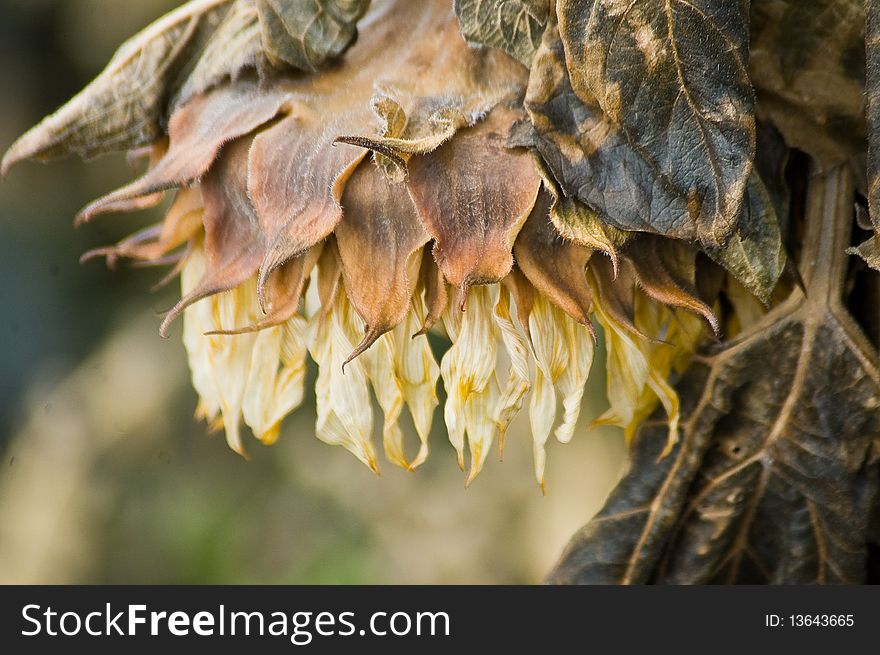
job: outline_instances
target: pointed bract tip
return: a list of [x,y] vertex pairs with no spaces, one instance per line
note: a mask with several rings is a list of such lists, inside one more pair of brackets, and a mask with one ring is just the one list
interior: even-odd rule
[[78,261],[79,264],[82,265],[94,259],[105,256],[108,268],[113,269],[117,258],[113,257],[114,251],[112,247],[100,247],[88,251],[81,255]]
[[605,254],[610,258],[612,266],[612,281],[617,280],[620,270],[620,257],[616,251],[606,251]]
[[459,288],[459,294],[460,298],[459,307],[461,312],[465,312],[467,304],[468,299],[469,291],[472,285],[469,279],[465,279],[461,284]]
[[597,332],[593,323],[588,316],[584,315],[583,319],[579,321],[578,320],[579,324],[586,328],[589,332],[593,340],[594,346],[598,346],[599,341]]
[[721,328],[720,322],[716,315],[710,309],[707,315],[704,316],[710,327],[715,338],[716,342],[721,342],[723,335]]
[[347,365],[371,347],[387,330],[383,330],[376,328],[366,326],[364,335],[361,342],[355,348],[342,365],[342,369],[343,375]]

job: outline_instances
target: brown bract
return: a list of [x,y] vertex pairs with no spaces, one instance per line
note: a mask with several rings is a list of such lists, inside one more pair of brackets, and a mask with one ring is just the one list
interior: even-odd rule
[[347,296],[366,325],[364,339],[350,356],[355,357],[373,344],[377,338],[401,322],[408,312],[417,284],[423,246],[429,241],[430,237],[422,225],[410,197],[401,185],[390,183],[378,168],[366,161],[356,171],[346,185],[343,197],[344,217],[335,231]]
[[[417,153],[416,174],[407,186],[418,197],[420,170],[448,166],[455,175],[439,185],[444,194],[462,194],[456,212],[421,212],[422,221],[455,245],[468,227],[482,224],[485,233],[462,258],[472,262],[471,271],[446,269],[458,287],[467,275],[470,283],[498,280],[509,272],[515,232],[530,211],[539,184],[527,154],[507,152],[502,136],[516,114],[502,106],[522,95],[526,81],[524,69],[499,51],[470,49],[457,34],[457,21],[448,3],[438,0],[416,3],[393,0],[377,2],[360,24],[362,38],[334,65],[315,75],[281,75],[259,81],[245,70],[257,60],[236,63],[225,82],[216,55],[224,40],[252,42],[253,2],[241,0],[228,12],[180,95],[168,125],[168,149],[140,179],[86,207],[79,216],[81,222],[108,211],[137,209],[157,201],[161,190],[200,185],[208,266],[204,281],[175,307],[162,327],[198,298],[235,287],[259,269],[259,298],[268,315],[249,329],[277,324],[294,312],[323,241],[340,228],[339,243],[347,285],[370,334],[364,346],[401,321],[419,273],[416,252],[429,238],[416,215],[406,185],[390,185],[391,168],[364,163],[347,200],[353,213],[341,228],[345,185],[369,151],[364,148],[337,142],[338,136],[359,135],[363,139],[398,139],[401,150]],[[154,227],[98,254],[157,260],[181,244],[181,235],[194,236],[177,224],[196,215],[183,209],[171,212],[164,228]],[[8,152],[6,165],[28,156],[49,156],[77,149],[69,127],[60,128],[59,117],[43,123]],[[105,81],[101,78],[58,115],[75,127],[106,119]],[[175,30],[202,15],[195,10],[224,4],[199,2],[158,23],[134,40],[141,50],[180,36]],[[387,278],[399,292],[383,306],[377,294],[384,282],[377,275],[372,291],[364,281],[364,266],[387,265]],[[445,284],[424,278],[435,299],[425,323],[435,322],[445,301]],[[130,84],[132,69],[113,64],[116,85]],[[466,216],[468,202],[483,201],[487,214]],[[499,261],[480,269],[481,247]],[[462,141],[433,152],[463,127]],[[188,191],[181,191],[179,207],[195,197]],[[502,170],[488,163],[496,158],[510,163]],[[261,11],[273,9],[273,3],[258,3]],[[509,225],[495,230],[497,220]],[[314,42],[314,34],[299,45]],[[155,66],[164,55],[157,51]]]
[[192,184],[206,173],[226,143],[249,133],[271,120],[281,111],[288,97],[284,92],[260,93],[256,83],[241,82],[194,98],[173,114],[168,129],[169,147],[167,152],[145,175],[134,182],[90,204],[79,213],[77,222],[87,222],[97,215],[119,209],[119,203],[142,197],[157,191]]
[[682,242],[670,241],[651,235],[640,235],[629,243],[625,252],[625,259],[632,263],[638,284],[650,297],[664,305],[680,307],[703,317],[717,337],[720,337],[720,324],[712,309],[699,298],[696,286],[696,263],[697,249]]
[[207,269],[204,277],[197,287],[178,302],[165,317],[160,331],[165,337],[172,321],[176,318],[191,304],[210,295],[238,286],[253,275],[265,253],[265,241],[255,211],[246,194],[248,139],[240,139],[226,148],[219,159],[202,181],[200,186],[204,205],[203,222],[205,235],[204,244],[207,257]]
[[520,231],[514,246],[514,255],[519,268],[536,288],[576,321],[593,329],[590,319],[592,295],[585,276],[585,270],[592,254],[592,250],[564,239],[555,229],[550,219],[551,196],[542,190],[532,212]]
[[511,269],[513,262],[511,251],[517,234],[534,206],[540,184],[531,156],[524,150],[517,151],[506,149],[506,133],[519,114],[498,107],[483,122],[459,133],[457,137],[430,154],[413,157],[409,164],[408,186],[419,215],[435,241],[434,256],[447,281],[462,291],[462,304],[469,286],[500,281]]

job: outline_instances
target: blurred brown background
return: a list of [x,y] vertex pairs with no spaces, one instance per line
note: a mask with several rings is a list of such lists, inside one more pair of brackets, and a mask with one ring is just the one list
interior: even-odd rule
[[[437,410],[429,463],[413,474],[384,463],[379,479],[344,450],[323,445],[313,437],[314,396],[286,422],[280,443],[268,449],[251,440],[251,461],[242,460],[191,418],[197,400],[189,384],[178,324],[171,340],[158,337],[160,314],[172,305],[178,292],[174,285],[152,296],[148,291],[161,272],[124,266],[109,272],[100,261],[78,265],[82,251],[116,241],[159,216],[106,217],[74,231],[72,215],[87,202],[133,176],[122,155],[87,164],[72,160],[16,168],[0,186],[0,513],[0,583],[539,583],[572,533],[594,514],[618,476],[625,452],[619,430],[585,428],[604,408],[603,362],[596,360],[581,425],[571,445],[549,444],[546,498],[534,482],[526,417],[522,414],[510,432],[503,464],[494,457],[467,491]],[[124,39],[178,3],[172,0],[0,0],[0,150],[6,150],[14,138],[83,87],[103,66]]]

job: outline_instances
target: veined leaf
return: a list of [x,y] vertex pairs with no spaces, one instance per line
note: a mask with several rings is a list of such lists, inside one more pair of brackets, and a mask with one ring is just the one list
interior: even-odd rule
[[[642,187],[652,190],[662,187],[686,206],[686,212],[668,218],[665,207],[646,206],[630,207],[627,213],[644,213],[646,221],[663,232],[681,232],[681,224],[689,224],[704,244],[723,245],[735,229],[755,151],[754,97],[748,74],[749,17],[748,3],[741,0],[559,0],[557,12],[567,68],[574,93],[586,105],[597,105],[621,145],[612,152],[607,146],[612,134],[591,134],[603,157],[623,158],[622,148],[642,158],[647,176],[639,180]],[[606,211],[616,223],[624,220],[616,205],[609,204]]]
[[750,177],[737,229],[725,247],[704,247],[704,251],[717,263],[734,275],[740,283],[767,305],[785,265],[786,256],[778,219],[767,190],[756,170]]
[[562,237],[585,247],[602,252],[611,258],[615,274],[619,266],[619,250],[636,234],[617,229],[602,222],[595,212],[573,197],[565,197],[552,177],[539,159],[536,164],[542,179],[542,185],[551,197],[549,215],[555,229]]
[[866,33],[867,72],[866,78],[868,135],[868,199],[870,216],[876,234],[849,252],[860,255],[873,269],[880,270],[880,6],[875,2],[867,2],[868,10]]
[[876,348],[867,340],[842,303],[847,259],[843,250],[850,237],[854,193],[851,173],[840,168],[812,181],[807,206],[807,233],[800,267],[807,291],[796,288],[790,297],[735,340],[711,348],[696,358],[678,386],[682,402],[683,439],[666,458],[658,459],[665,442],[665,422],[647,422],[634,445],[631,468],[598,516],[575,537],[550,580],[554,582],[611,583],[669,582],[674,583],[858,583],[864,579],[871,514],[878,500],[878,447],[880,431],[880,380]]
[[262,31],[263,46],[268,59],[276,64],[285,64],[301,70],[314,71],[327,60],[341,54],[353,41],[357,33],[356,24],[369,7],[370,0],[256,0]]
[[270,65],[263,54],[261,29],[255,0],[236,0],[216,30],[211,36],[180,91],[171,105],[175,108],[183,104],[193,96],[205,91],[229,78],[235,78],[244,70],[249,68],[264,69]]
[[470,43],[500,48],[528,67],[531,63],[540,43],[543,32],[546,26],[549,9],[549,0],[455,0],[455,11],[460,20],[462,36]]
[[866,133],[864,108],[865,100],[865,7],[877,4],[858,0],[752,0],[752,38],[750,74],[758,96],[757,115],[772,122],[783,135],[789,146],[799,148],[817,159],[822,166],[828,167],[844,161],[849,161],[862,176]]
[[46,159],[72,154],[89,157],[109,152],[133,148],[151,143],[162,135],[162,127],[170,85],[198,46],[217,25],[231,5],[231,0],[194,0],[161,18],[123,44],[102,73],[86,88],[66,104],[16,141],[3,158],[2,167],[3,175],[15,163],[29,158]]

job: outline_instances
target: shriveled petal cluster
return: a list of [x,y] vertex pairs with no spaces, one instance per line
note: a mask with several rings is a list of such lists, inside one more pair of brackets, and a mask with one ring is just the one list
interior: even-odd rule
[[[543,486],[546,444],[552,434],[563,444],[573,438],[597,345],[596,322],[604,332],[609,407],[596,422],[623,426],[629,435],[660,403],[668,419],[670,445],[678,437],[678,398],[668,381],[707,332],[721,330],[712,308],[701,298],[695,277],[698,250],[685,242],[613,228],[576,198],[566,196],[531,149],[515,145],[529,114],[523,108],[530,71],[502,50],[470,47],[459,34],[459,23],[448,0],[376,0],[358,25],[358,40],[337,60],[313,73],[273,72],[246,64],[202,89],[177,95],[163,134],[150,138],[150,165],[144,176],[85,207],[78,219],[85,222],[102,213],[135,210],[157,203],[167,191],[176,195],[164,221],[94,255],[175,264],[172,275],[180,273],[183,296],[162,323],[163,335],[180,314],[193,382],[200,398],[198,414],[225,432],[230,446],[244,455],[243,423],[266,445],[276,441],[282,419],[302,403],[308,357],[316,363],[317,438],[349,450],[375,472],[380,468],[373,432],[380,431],[386,460],[412,470],[425,461],[441,378],[447,395],[442,417],[469,483],[480,472],[497,438],[500,445],[514,416],[526,405],[533,438],[536,480]],[[256,39],[257,10],[242,2],[223,24],[228,31],[242,20],[241,40]],[[6,161],[47,154],[36,131],[12,149]],[[407,411],[420,441],[407,445],[399,422]],[[427,338],[429,329],[446,336],[451,344],[440,357]]]

